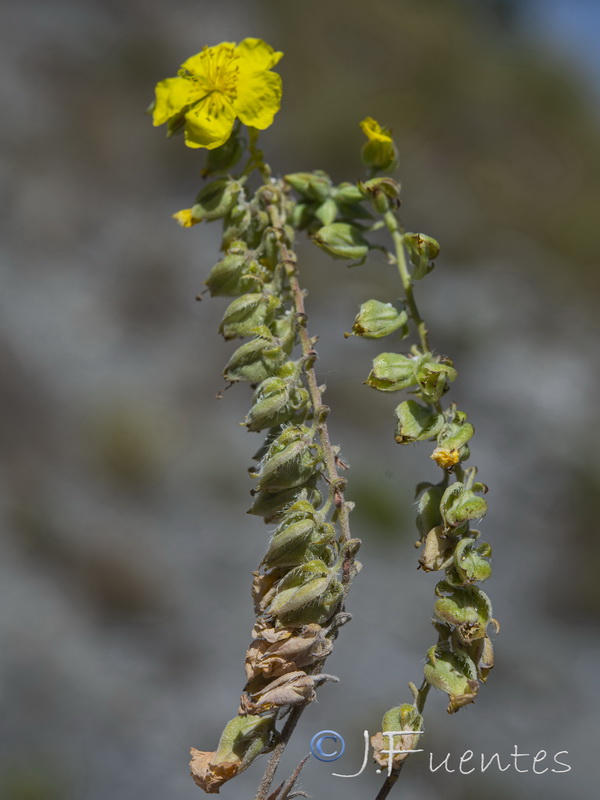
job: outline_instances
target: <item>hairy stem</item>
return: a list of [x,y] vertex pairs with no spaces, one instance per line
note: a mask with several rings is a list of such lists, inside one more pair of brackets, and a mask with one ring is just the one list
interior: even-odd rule
[[385,781],[377,795],[375,800],[385,800],[398,779],[404,763],[403,761],[398,767],[392,770],[389,776],[387,776]]
[[392,210],[388,210],[384,215],[384,221],[393,240],[395,248],[395,258],[398,268],[404,291],[409,314],[417,330],[421,347],[424,352],[429,351],[428,336],[428,330],[421,316],[414,296],[411,279],[406,259],[401,228],[395,215]]
[[[342,545],[350,540],[349,514],[350,507],[343,493],[347,481],[339,475],[336,456],[331,444],[326,420],[329,410],[323,403],[321,390],[318,384],[314,367],[317,356],[306,326],[307,318],[304,305],[304,293],[298,281],[295,253],[286,245],[285,224],[285,216],[280,207],[284,200],[282,186],[272,182],[265,182],[269,188],[264,194],[271,223],[277,235],[277,244],[280,262],[285,270],[293,296],[294,312],[298,321],[299,337],[303,355],[305,359],[305,371],[308,388],[317,423],[317,429],[324,456],[326,479],[333,495],[340,532],[339,540]],[[255,800],[266,800],[277,768],[297,723],[306,706],[298,706],[291,711],[272,753],[257,792]],[[353,554],[344,562],[342,582],[347,593],[355,573],[352,568]],[[320,672],[323,662],[317,663],[311,673],[316,674]],[[333,625],[333,637],[337,628]]]

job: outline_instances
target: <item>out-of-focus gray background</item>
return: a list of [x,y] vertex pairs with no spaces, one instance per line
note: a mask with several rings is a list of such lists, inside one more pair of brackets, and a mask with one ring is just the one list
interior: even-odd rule
[[[200,796],[187,771],[189,745],[212,751],[225,722],[236,712],[252,618],[248,584],[267,543],[268,531],[259,519],[245,515],[251,483],[244,473],[261,438],[238,426],[249,404],[248,386],[237,386],[215,401],[231,346],[215,333],[225,302],[193,300],[219,251],[216,226],[181,230],[169,216],[189,204],[200,184],[201,156],[154,129],[143,112],[156,83],[204,45],[258,35],[283,51],[284,106],[262,141],[276,172],[324,168],[338,181],[361,178],[359,120],[369,114],[392,126],[401,151],[405,223],[442,241],[439,268],[417,289],[436,347],[454,358],[460,374],[451,394],[477,426],[472,459],[491,488],[483,535],[494,544],[494,575],[486,586],[503,629],[497,640],[497,666],[475,704],[449,718],[437,692],[428,701],[423,755],[409,761],[395,795],[405,798],[593,798],[598,780],[598,542],[595,504],[598,491],[598,217],[600,198],[598,7],[594,1],[342,0],[287,2],[268,0],[169,0],[25,0],[3,3],[0,61],[2,199],[0,357],[0,435],[2,478],[0,800],[186,800]],[[382,782],[371,765],[358,779],[332,778],[360,769],[363,730],[377,731],[384,710],[408,699],[407,681],[420,681],[424,652],[435,640],[430,618],[436,576],[416,572],[412,494],[415,482],[436,476],[426,447],[400,448],[393,443],[393,398],[360,385],[382,344],[343,339],[362,300],[395,300],[398,281],[381,256],[353,271],[300,243],[312,331],[321,333],[319,375],[327,383],[332,435],[351,465],[349,497],[357,502],[352,532],[363,539],[363,569],[347,603],[355,618],[341,633],[327,668],[342,680],[325,686],[300,723],[283,764],[282,778],[305,755],[311,735],[327,727],[343,734],[348,750],[333,766],[309,761],[301,784],[314,798],[370,798]],[[455,767],[466,749],[507,760],[515,745],[524,753],[567,751],[568,774],[532,775],[532,757],[518,762],[530,772],[429,774],[427,752]],[[251,798],[265,763],[264,758],[221,791],[224,798]]]

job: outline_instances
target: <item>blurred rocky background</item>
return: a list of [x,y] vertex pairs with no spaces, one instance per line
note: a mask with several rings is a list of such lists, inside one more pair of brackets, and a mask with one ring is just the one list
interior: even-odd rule
[[[425,754],[409,760],[395,793],[404,798],[595,798],[600,704],[597,688],[600,550],[596,528],[598,485],[598,218],[600,198],[598,7],[594,0],[334,0],[293,3],[270,0],[20,0],[3,0],[0,57],[2,215],[0,349],[0,441],[2,478],[0,800],[190,800],[200,795],[187,773],[188,747],[214,750],[224,723],[236,713],[252,619],[249,578],[263,554],[269,531],[246,513],[251,483],[245,473],[261,438],[238,426],[249,404],[248,386],[236,386],[217,401],[222,368],[233,348],[215,333],[225,303],[193,300],[219,253],[217,228],[179,229],[169,215],[189,205],[200,184],[201,156],[154,129],[144,114],[155,84],[204,45],[258,35],[283,51],[284,107],[261,141],[276,172],[324,168],[338,181],[361,178],[359,120],[370,114],[393,128],[402,156],[403,217],[409,228],[435,235],[443,246],[437,269],[418,289],[435,347],[454,357],[460,376],[451,394],[476,425],[472,459],[491,488],[483,533],[494,545],[494,575],[486,586],[502,625],[496,669],[474,705],[449,718],[443,696],[433,692],[427,707]],[[409,698],[406,682],[420,680],[424,654],[435,638],[430,619],[436,575],[417,574],[412,499],[414,483],[435,476],[426,447],[400,448],[393,442],[393,399],[361,385],[381,344],[342,339],[363,299],[396,299],[399,281],[380,255],[354,271],[300,243],[311,330],[321,334],[319,376],[326,382],[332,433],[351,465],[349,497],[357,502],[352,531],[363,540],[363,569],[347,604],[355,619],[341,633],[327,668],[342,680],[325,686],[303,718],[283,763],[282,778],[300,761],[316,731],[333,728],[346,738],[347,753],[332,766],[310,760],[301,784],[316,799],[373,798],[382,780],[371,767],[351,781],[330,776],[360,769],[363,730],[377,731],[384,710]],[[532,757],[518,763],[530,772],[429,773],[427,753],[455,768],[466,749],[507,760],[515,745],[524,753],[568,751],[569,774],[532,774]],[[224,798],[252,798],[265,759],[221,790]]]

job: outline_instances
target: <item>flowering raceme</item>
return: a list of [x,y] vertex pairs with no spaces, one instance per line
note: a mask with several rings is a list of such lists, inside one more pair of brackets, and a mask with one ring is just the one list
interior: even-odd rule
[[155,86],[156,98],[151,108],[155,127],[168,123],[168,136],[184,128],[185,142],[188,147],[213,149],[225,143],[231,134],[236,118],[246,125],[262,130],[270,126],[280,106],[282,90],[280,75],[270,71],[283,55],[261,39],[247,38],[239,43],[226,42],[206,48],[183,63],[177,77],[164,79]]

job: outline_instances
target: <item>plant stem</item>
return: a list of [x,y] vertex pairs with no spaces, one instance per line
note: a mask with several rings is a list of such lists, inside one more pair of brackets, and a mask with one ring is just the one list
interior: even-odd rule
[[406,260],[402,234],[397,218],[392,210],[388,210],[384,215],[384,221],[393,240],[395,248],[395,258],[404,290],[409,315],[416,327],[418,334],[421,347],[423,352],[429,351],[428,336],[428,330],[419,312],[414,296],[411,279]]
[[[264,194],[271,223],[276,234],[280,263],[284,266],[292,294],[295,314],[298,321],[299,338],[305,362],[305,374],[324,458],[326,479],[333,494],[340,530],[339,543],[343,545],[350,540],[349,513],[351,507],[342,495],[347,481],[339,475],[336,457],[330,441],[326,420],[329,410],[323,403],[321,390],[318,384],[314,367],[317,356],[306,326],[307,318],[304,303],[304,294],[298,280],[295,253],[289,249],[286,242],[285,217],[280,207],[284,199],[282,184],[270,180],[264,172],[266,188]],[[300,706],[292,709],[270,758],[254,800],[266,800],[277,768],[296,725],[306,706]],[[354,549],[344,562],[342,580],[346,594],[356,572],[352,569]],[[310,674],[319,674],[323,662],[318,662]],[[332,636],[336,636],[336,629],[334,625]],[[339,610],[343,612],[343,603]]]
[[385,800],[388,796],[391,790],[395,784],[399,776],[405,762],[402,762],[398,767],[392,770],[389,776],[387,776],[385,781],[377,795],[375,800]]
[[349,506],[344,500],[343,492],[346,482],[338,473],[336,456],[331,445],[326,419],[330,409],[323,404],[321,392],[313,365],[317,357],[306,326],[307,317],[304,304],[304,293],[298,281],[295,254],[287,248],[280,210],[272,201],[268,207],[271,222],[278,235],[278,246],[281,262],[285,267],[293,297],[295,313],[299,322],[299,337],[303,354],[306,360],[305,371],[312,406],[320,421],[317,426],[319,437],[323,450],[327,482],[333,487],[341,534],[340,543],[343,544],[351,538],[349,524]]
[[281,733],[278,741],[272,753],[258,789],[255,800],[265,800],[270,789],[275,773],[288,742],[304,709],[302,706],[296,706],[290,713]]

